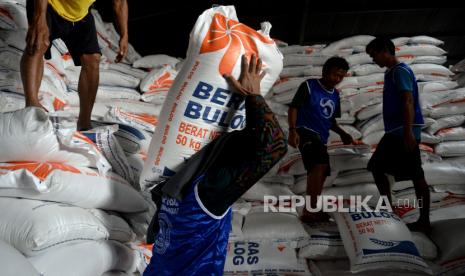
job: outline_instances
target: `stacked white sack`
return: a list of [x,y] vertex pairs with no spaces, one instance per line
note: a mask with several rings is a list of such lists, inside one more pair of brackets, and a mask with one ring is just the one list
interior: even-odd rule
[[[149,195],[138,191],[132,185],[137,182],[160,111],[161,103],[142,103],[139,85],[148,74],[147,70],[133,67],[132,63],[141,59],[130,44],[128,57],[118,64],[113,62],[119,39],[112,24],[103,22],[96,11],[92,11],[96,20],[99,42],[103,53],[100,63],[100,83],[92,118],[103,123],[94,122],[98,128],[86,133],[75,132],[76,119],[79,111],[79,98],[77,92],[77,79],[81,68],[75,66],[62,40],[54,40],[51,47],[52,59],[46,60],[39,95],[42,105],[54,116],[49,118],[42,110],[34,109],[19,110],[24,107],[24,93],[19,71],[19,61],[25,46],[27,23],[25,12],[25,1],[3,1],[0,5],[2,12],[0,16],[0,109],[2,120],[2,151],[0,163],[0,200],[1,204],[24,206],[22,221],[31,221],[29,229],[18,229],[17,208],[6,207],[1,226],[3,238],[17,247],[23,246],[22,253],[27,255],[38,254],[34,265],[40,272],[49,275],[63,275],[63,269],[76,265],[68,261],[77,259],[72,244],[76,244],[82,266],[75,273],[83,275],[99,275],[111,270],[134,271],[134,255],[135,251],[122,244],[133,240],[135,232],[142,241],[155,208]],[[48,227],[63,228],[54,241],[40,233],[47,232]],[[55,259],[54,254],[62,255],[65,261],[62,266],[49,266]],[[44,207],[27,209],[27,201]],[[65,215],[63,222],[48,219]],[[41,208],[48,214],[42,216],[35,211]],[[96,252],[100,252],[100,259],[90,257]],[[85,244],[82,240],[94,240],[98,242]],[[13,244],[19,240],[29,244],[24,247],[21,243]],[[48,223],[40,224],[38,217]],[[117,215],[114,211],[119,212],[126,220]],[[109,239],[117,241],[110,243],[104,241]],[[73,222],[76,226],[65,227]],[[41,201],[52,201],[57,203],[45,203]]]
[[[112,151],[121,149],[114,138],[111,144],[94,143],[85,135],[67,127],[66,122],[54,119],[53,123],[44,110],[37,108],[27,108],[18,111],[0,114],[0,139],[3,146],[0,158],[0,202],[3,211],[0,226],[0,238],[31,258],[31,262],[39,272],[60,275],[64,268],[49,266],[55,259],[52,254],[64,254],[62,258],[77,259],[71,255],[74,250],[66,248],[90,241],[98,241],[94,247],[84,246],[88,253],[80,257],[85,265],[80,268],[84,271],[92,271],[98,268],[99,263],[92,262],[92,254],[100,250],[115,250],[115,254],[103,253],[102,258],[107,264],[103,269],[110,270],[117,268],[120,258],[133,261],[124,265],[130,272],[134,271],[136,260],[133,250],[123,244],[134,240],[134,233],[126,221],[116,213],[139,213],[147,210],[147,203],[138,191],[125,179],[111,171],[112,168],[106,158],[105,147],[110,147]],[[106,244],[104,240],[114,240]]]
[[[120,63],[114,63],[119,37],[112,23],[104,23],[96,10],[92,10],[96,23],[98,39],[102,54],[100,62],[100,79],[95,106],[93,113],[93,119],[121,123],[149,131],[154,131],[161,106],[172,80],[177,72],[175,66],[180,60],[164,55],[158,55],[141,58],[130,44],[127,57]],[[24,95],[19,70],[19,61],[25,46],[25,38],[27,30],[27,21],[25,17],[25,4],[13,1],[2,4],[6,14],[1,15],[0,36],[0,112],[12,111],[24,107]],[[39,97],[42,105],[50,112],[57,112],[62,116],[72,116],[77,117],[79,110],[79,98],[77,89],[80,67],[75,66],[64,42],[58,39],[52,42],[51,50],[52,58],[44,63],[44,77],[40,88]],[[171,76],[167,79],[163,73],[167,65],[172,67],[170,71]],[[141,99],[152,103],[145,104],[146,108],[139,109]],[[113,100],[128,102],[117,106],[112,105]],[[151,91],[152,94],[141,98],[141,93]],[[141,69],[132,65],[142,64]],[[151,65],[147,67],[147,59]],[[146,113],[147,108],[152,111]]]
[[450,69],[455,75],[453,76],[453,80],[457,81],[458,85],[461,87],[465,87],[465,59],[463,59],[456,64],[451,67]]

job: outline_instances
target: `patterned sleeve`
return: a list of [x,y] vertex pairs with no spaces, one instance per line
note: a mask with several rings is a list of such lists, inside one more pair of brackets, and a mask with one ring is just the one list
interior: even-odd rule
[[206,172],[203,180],[199,185],[199,195],[205,207],[211,212],[216,215],[221,215],[238,199],[261,178],[284,156],[287,151],[287,142],[284,134],[276,118],[266,103],[262,96],[248,96],[246,99],[246,128],[236,133],[236,137],[231,140],[213,167]]
[[284,155],[287,151],[287,144],[284,133],[281,128],[275,116],[265,101],[262,96],[249,96],[246,102],[246,127],[245,132],[249,132],[250,137],[254,139],[255,157],[249,160],[249,165],[240,175],[236,181],[238,185],[245,186],[252,186],[257,181],[277,163]]

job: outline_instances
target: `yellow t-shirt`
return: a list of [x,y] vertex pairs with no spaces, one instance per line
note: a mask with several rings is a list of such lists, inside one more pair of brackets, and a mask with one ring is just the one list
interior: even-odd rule
[[79,21],[84,18],[87,14],[90,6],[96,1],[94,0],[48,0],[48,2],[59,15],[68,21],[75,22]]

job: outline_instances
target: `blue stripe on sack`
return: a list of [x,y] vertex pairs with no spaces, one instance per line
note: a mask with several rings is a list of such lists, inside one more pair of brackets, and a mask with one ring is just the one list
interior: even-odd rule
[[119,124],[119,130],[121,130],[129,133],[135,136],[139,139],[144,140],[142,139],[146,139],[145,135],[139,130],[133,127],[127,125]]
[[96,134],[94,133],[82,132],[82,134],[88,138],[95,143],[96,143]]
[[389,246],[388,248],[378,249],[362,249],[364,255],[367,255],[383,253],[401,253],[413,255],[419,257],[420,255],[414,243],[410,241],[385,241],[374,239],[370,239],[372,242],[378,245],[383,246]]

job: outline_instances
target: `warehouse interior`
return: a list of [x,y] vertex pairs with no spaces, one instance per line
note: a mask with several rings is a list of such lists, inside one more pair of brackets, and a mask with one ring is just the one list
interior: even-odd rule
[[[271,4],[267,1],[239,1],[198,1],[194,3],[184,2],[146,3],[135,1],[129,3],[129,28],[136,30],[151,26],[146,32],[131,32],[130,41],[143,54],[165,53],[169,55],[183,57],[187,48],[189,34],[198,14],[215,4],[220,5],[235,5],[240,21],[258,30],[261,22],[270,21],[273,25],[271,35],[290,44],[308,45],[326,43],[354,35],[363,34],[369,34],[375,36],[386,36],[390,38],[420,34],[432,36],[445,41],[445,48],[448,52],[448,58],[453,65],[465,55],[465,30],[463,23],[464,8],[422,8],[419,1],[400,2],[396,1],[390,3],[389,8],[375,8],[371,1],[360,1],[351,5],[343,4],[326,7],[313,6],[310,0],[294,0],[285,5],[279,4]],[[112,20],[111,7],[111,1],[103,0],[94,3],[106,21]],[[160,43],[156,38],[164,38],[172,43]],[[167,23],[173,28],[156,28]],[[182,24],[174,23],[180,19]]]

